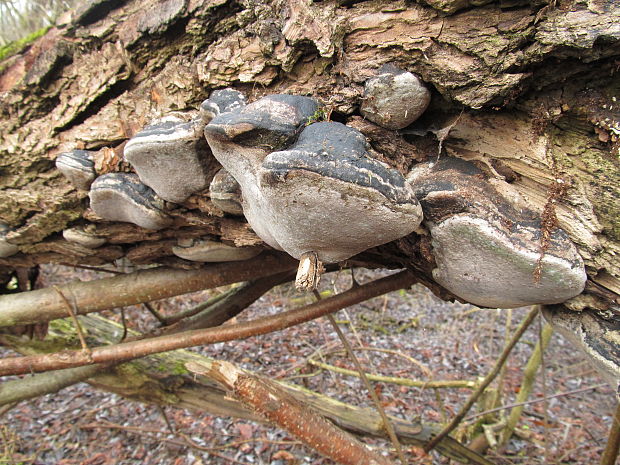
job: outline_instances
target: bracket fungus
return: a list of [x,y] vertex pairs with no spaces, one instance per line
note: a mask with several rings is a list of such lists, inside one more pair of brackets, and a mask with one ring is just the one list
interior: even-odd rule
[[329,263],[339,262],[367,249],[407,235],[417,228],[422,218],[420,206],[401,174],[371,157],[364,136],[357,130],[336,122],[325,122],[306,125],[317,109],[316,103],[309,98],[286,95],[272,95],[252,103],[240,110],[222,114],[205,127],[205,134],[215,156],[239,183],[242,191],[244,214],[255,232],[271,247],[285,251],[297,259],[309,253],[315,254],[318,260]]
[[424,83],[412,73],[400,69],[392,65],[385,65],[379,69],[379,74],[367,80],[365,84],[364,99],[360,108],[361,114],[369,120],[385,128],[396,130],[404,128],[412,123],[422,115],[430,103],[431,95]]
[[202,135],[202,123],[198,120],[187,122],[175,116],[168,116],[148,125],[129,140],[124,149],[124,157],[132,165],[142,182],[154,190],[162,199],[177,203],[181,203],[191,195],[208,187],[216,167],[212,160],[210,151]]
[[409,179],[423,208],[426,225],[430,230],[436,267],[432,272],[435,280],[460,298],[477,305],[486,307],[509,308],[537,304],[550,304],[563,302],[581,293],[585,287],[586,275],[583,262],[574,245],[560,228],[543,233],[540,217],[519,203],[519,197],[506,182],[494,185],[485,181],[483,172],[470,162],[446,156],[438,162],[418,165],[412,172]]
[[0,223],[0,258],[6,258],[14,255],[20,251],[18,246],[7,241],[6,237],[10,230],[9,226],[3,223]]
[[201,117],[204,124],[208,124],[211,120],[220,114],[239,109],[245,106],[247,103],[245,96],[240,92],[234,89],[228,88],[216,90],[211,93],[210,97],[201,104],[200,111]]
[[210,184],[209,189],[210,196],[212,203],[223,211],[235,215],[243,215],[242,198],[240,185],[225,169],[221,169],[213,178]]
[[62,235],[66,241],[74,243],[90,249],[94,249],[101,246],[106,243],[106,239],[91,232],[87,228],[81,227],[74,227],[63,230]]
[[186,260],[200,262],[226,262],[246,260],[255,257],[262,251],[262,247],[237,247],[231,246],[215,241],[189,239],[189,240],[180,240],[177,246],[172,247],[172,252],[177,256]]
[[94,158],[92,152],[84,150],[74,150],[69,152],[64,152],[58,155],[55,162],[57,168],[71,183],[76,188],[82,190],[88,190],[91,184],[95,179],[96,175]]
[[92,209],[100,217],[106,220],[115,221],[130,222],[147,229],[155,230],[165,228],[171,224],[172,220],[164,211],[164,201],[157,197],[154,191],[139,181],[138,175],[127,173],[110,173],[98,177],[93,183],[89,194]]

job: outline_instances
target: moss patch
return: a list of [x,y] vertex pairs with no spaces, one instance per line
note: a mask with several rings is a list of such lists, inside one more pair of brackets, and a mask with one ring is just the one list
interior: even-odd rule
[[[50,26],[46,26],[38,30],[19,40],[10,43],[4,46],[0,47],[0,61],[1,61],[22,51],[25,47],[29,45],[37,39],[45,34],[50,28]],[[2,66],[0,66],[0,73],[2,70]]]

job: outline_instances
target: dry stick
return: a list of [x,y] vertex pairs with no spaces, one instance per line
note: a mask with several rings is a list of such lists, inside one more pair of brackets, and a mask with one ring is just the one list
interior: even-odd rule
[[[74,297],[79,314],[83,314],[167,298],[183,294],[276,274],[285,271],[295,269],[297,262],[288,255],[280,253],[263,253],[258,256],[244,261],[213,264],[194,270],[173,269],[162,267],[85,282],[76,281],[59,287],[63,292]],[[66,306],[62,299],[54,290],[40,289],[32,291],[0,296],[0,327],[30,324],[66,317]]]
[[469,421],[488,414],[504,410],[528,405],[541,402],[555,398],[574,395],[596,389],[607,386],[608,386],[607,382],[601,384],[593,385],[578,389],[554,394],[546,397],[527,401],[508,404],[471,415],[465,418],[464,421]]
[[[435,380],[425,381],[399,377],[396,377],[365,373],[365,375],[369,380],[406,386],[432,389],[451,388],[466,388],[473,389],[477,386],[477,382],[473,381],[459,380]],[[312,359],[308,359],[307,363],[322,369],[349,376],[360,377],[359,372],[352,370],[339,367]]]
[[81,325],[78,320],[76,315],[77,311],[69,301],[58,287],[54,285],[53,289],[58,293],[65,304],[67,309],[70,316],[74,322],[79,339],[83,350],[88,351],[90,350],[86,342]]
[[505,346],[500,356],[496,362],[492,370],[487,375],[459,412],[445,428],[424,447],[427,452],[431,450],[445,437],[456,428],[477,400],[482,393],[495,378],[514,347],[528,328],[539,312],[539,306],[534,306],[523,321],[513,336],[509,344]]
[[201,330],[193,330],[180,333],[96,348],[88,356],[80,351],[65,351],[58,353],[0,359],[0,376],[33,372],[39,372],[87,365],[93,363],[105,363],[125,361],[152,354],[200,345],[222,342],[250,337],[284,329],[317,318],[345,307],[393,291],[411,286],[416,280],[408,270],[380,279],[314,304],[298,309],[237,324]]
[[616,460],[620,449],[620,404],[619,402],[613,417],[608,439],[606,447],[601,459],[601,465],[612,465],[616,464]]
[[[401,445],[395,433],[393,426],[385,412],[378,396],[367,377],[365,372],[358,359],[355,355],[349,343],[332,315],[328,313],[327,317],[330,323],[336,332],[346,351],[349,357],[352,361],[357,371],[359,376],[368,392],[383,422],[383,426],[395,449],[400,460],[403,465],[407,464]],[[313,290],[318,301],[322,300],[320,294],[315,290]]]
[[159,323],[163,326],[164,326],[168,325],[166,317],[161,314],[150,302],[144,302],[143,305],[155,319],[157,319]]
[[392,465],[389,460],[370,450],[362,443],[296,399],[272,381],[247,374],[226,361],[217,361],[208,366],[190,361],[186,366],[192,372],[215,379],[231,391],[233,395],[256,412],[272,421],[321,454],[343,465]]
[[[519,391],[516,400],[517,403],[525,402],[529,396],[532,390],[538,369],[541,365],[543,353],[550,341],[553,333],[552,327],[548,324],[544,326],[538,341],[531,354],[523,371],[523,377]],[[516,406],[510,413],[506,422],[504,429],[501,434],[500,443],[502,445],[508,441],[514,430],[523,411],[522,407]]]

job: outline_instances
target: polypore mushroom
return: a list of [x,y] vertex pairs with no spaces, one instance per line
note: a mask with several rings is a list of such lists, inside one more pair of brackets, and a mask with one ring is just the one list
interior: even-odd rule
[[384,65],[379,71],[378,75],[367,80],[365,85],[364,98],[359,111],[364,117],[377,124],[388,129],[401,129],[409,125],[419,118],[429,105],[431,96],[429,91],[421,80],[413,74],[390,65]]
[[[301,97],[275,95],[264,98],[247,106],[240,111],[226,113],[215,118],[205,129],[205,134],[215,156],[240,184],[243,196],[243,212],[254,230],[266,243],[299,259],[306,254],[314,253],[319,260],[331,263],[341,261],[367,249],[407,235],[417,227],[421,220],[421,209],[410,188],[398,172],[370,157],[364,136],[358,131],[339,123],[328,122],[312,124],[304,129],[303,125],[316,110],[316,104]],[[294,137],[302,129],[296,142]]]
[[215,117],[223,113],[239,109],[246,105],[246,98],[242,93],[234,89],[228,88],[213,91],[208,99],[201,104],[200,111],[201,117],[204,124],[208,124]]
[[92,152],[84,150],[73,150],[73,151],[61,153],[56,159],[56,167],[71,183],[76,188],[82,190],[88,190],[91,184],[94,180],[96,176],[95,165]]
[[620,309],[616,308],[608,310],[609,315],[603,315],[604,312],[589,310],[577,312],[569,310],[560,305],[543,307],[543,314],[546,320],[567,339],[581,350],[593,361],[597,370],[616,387],[620,381],[620,320],[618,316]]
[[213,178],[210,184],[209,189],[210,196],[212,203],[223,211],[235,215],[243,215],[243,208],[241,204],[242,200],[240,184],[224,169],[221,169]]
[[430,231],[436,265],[432,275],[436,281],[457,296],[476,305],[488,307],[509,308],[544,303],[560,303],[581,293],[585,286],[586,276],[583,262],[574,245],[560,228],[543,232],[540,217],[520,203],[517,195],[506,182],[494,185],[484,180],[484,174],[474,164],[446,156],[437,163],[421,164],[414,169],[410,179],[424,211],[425,223]]
[[6,258],[14,255],[19,252],[19,247],[7,241],[6,236],[10,232],[10,228],[5,223],[0,223],[0,258]]
[[157,230],[169,226],[173,220],[164,212],[164,202],[156,196],[155,192],[147,186],[141,183],[137,175],[128,173],[110,173],[98,177],[93,183],[89,194],[92,209],[100,217],[106,220],[115,221],[130,222],[147,229]]
[[101,246],[106,243],[106,239],[91,232],[87,228],[81,227],[74,227],[63,230],[62,234],[64,239],[68,241],[90,249],[94,249]]
[[192,194],[207,188],[216,168],[209,149],[201,133],[202,124],[197,121],[186,122],[179,118],[173,116],[169,116],[153,123],[146,127],[129,140],[124,149],[124,157],[133,167],[143,183],[150,187],[162,198],[169,201],[179,203],[184,201]]
[[220,242],[204,240],[195,240],[191,239],[189,240],[179,241],[179,245],[172,247],[172,252],[177,256],[186,260],[201,262],[226,262],[246,260],[259,254],[263,250],[259,247],[236,247],[227,245]]

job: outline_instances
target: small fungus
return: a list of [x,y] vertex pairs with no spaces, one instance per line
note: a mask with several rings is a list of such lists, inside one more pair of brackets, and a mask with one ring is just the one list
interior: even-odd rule
[[383,127],[394,130],[401,129],[411,124],[421,116],[429,105],[431,96],[429,91],[421,80],[413,74],[390,65],[384,65],[379,71],[378,75],[368,79],[365,85],[364,99],[360,108],[361,114],[369,120]]
[[6,258],[14,255],[19,252],[19,247],[7,241],[6,236],[10,232],[10,228],[5,223],[0,223],[0,258]]
[[164,202],[156,196],[155,192],[147,186],[141,183],[137,175],[126,173],[110,173],[98,177],[93,183],[89,194],[92,208],[97,215],[105,220],[129,222],[147,229],[159,230],[172,224],[172,220],[164,211]]
[[410,179],[424,211],[425,223],[430,230],[436,267],[432,273],[436,281],[462,299],[480,306],[500,308],[509,308],[537,304],[549,304],[562,302],[582,293],[587,277],[582,259],[564,231],[558,228],[548,231],[549,239],[545,247],[541,246],[543,234],[540,217],[522,204],[515,204],[519,196],[505,183],[495,185],[484,181],[484,175],[474,164],[458,159],[446,157],[435,164],[420,164],[413,170]]
[[106,243],[106,239],[102,237],[92,233],[87,228],[81,227],[74,227],[65,229],[62,233],[64,239],[68,241],[73,243],[78,244],[86,248],[93,249],[101,246]]
[[204,240],[191,240],[187,241],[179,241],[179,245],[173,247],[172,252],[177,256],[186,260],[201,262],[224,262],[239,261],[249,259],[259,254],[263,250],[259,247],[236,247],[227,245],[220,242]]
[[220,114],[239,109],[245,106],[247,102],[245,96],[240,92],[234,89],[227,88],[213,91],[208,99],[201,104],[200,111],[201,117],[204,124],[208,124],[211,120]]
[[146,127],[129,140],[124,149],[124,157],[133,167],[143,183],[150,187],[162,198],[171,202],[179,203],[185,200],[192,194],[207,188],[217,167],[212,157],[209,149],[201,133],[202,123],[195,121],[186,122],[179,118],[173,116],[169,116],[153,123]]
[[223,211],[235,215],[243,215],[242,198],[240,185],[225,169],[221,169],[214,177],[210,184],[209,191],[212,203]]
[[71,183],[76,188],[82,190],[88,190],[96,175],[93,153],[85,150],[73,150],[73,151],[61,153],[56,159],[56,167]]

